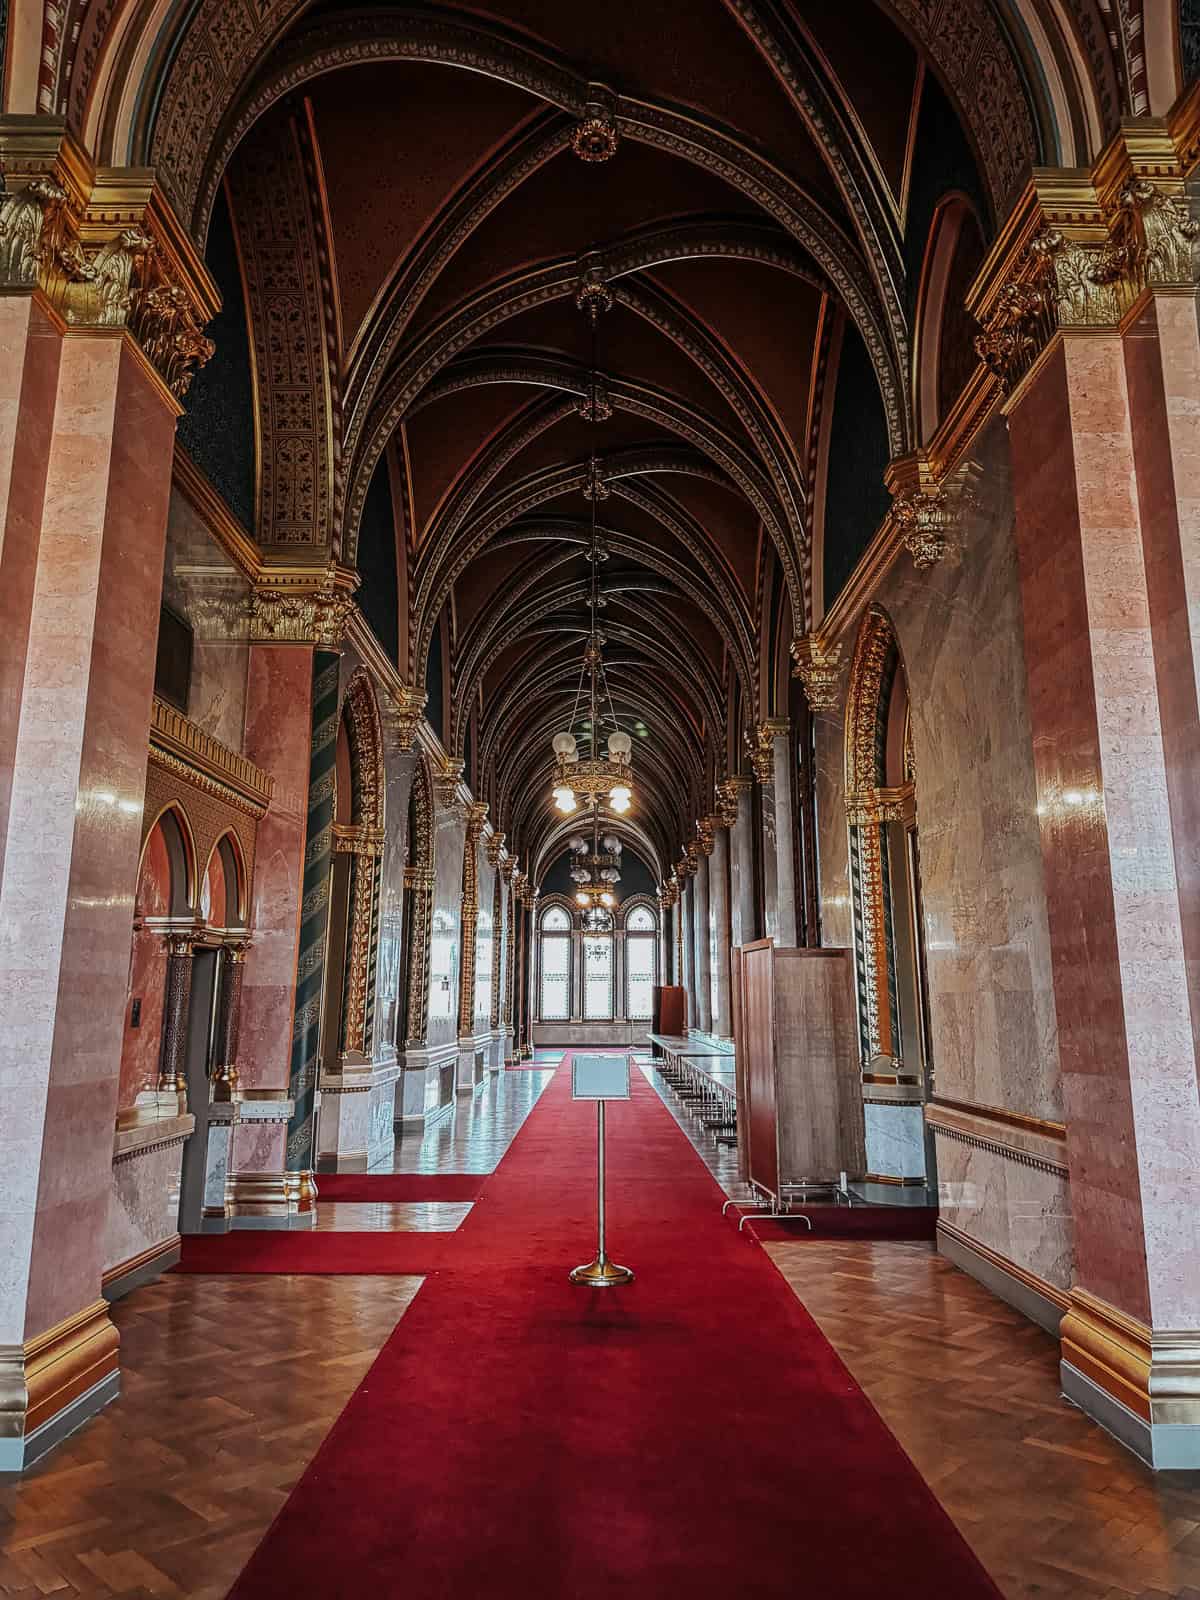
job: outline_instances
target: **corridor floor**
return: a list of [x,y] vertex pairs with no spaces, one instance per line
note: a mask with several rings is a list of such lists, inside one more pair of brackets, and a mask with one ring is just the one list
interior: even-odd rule
[[[0,1482],[0,1595],[189,1596],[221,1600],[420,1286],[420,1279],[168,1276],[113,1308],[122,1337],[123,1397],[22,1481]],[[773,1257],[1008,1598],[1077,1596],[1087,1600],[1200,1600],[1200,1480],[1176,1475],[1156,1479],[1056,1397],[1054,1342],[920,1244],[814,1243],[770,1246]],[[550,1077],[523,1071],[495,1079],[397,1156],[397,1171],[480,1172],[497,1163]],[[446,1226],[444,1207],[321,1206],[321,1226],[369,1228]],[[733,1183],[730,1160],[658,1089],[717,1179]],[[805,1469],[797,1468],[796,1493],[804,1492]]]

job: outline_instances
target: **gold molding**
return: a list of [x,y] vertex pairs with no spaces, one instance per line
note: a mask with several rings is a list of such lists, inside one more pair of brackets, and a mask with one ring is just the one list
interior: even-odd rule
[[1080,1287],[1070,1291],[1069,1304],[1061,1328],[1062,1358],[1115,1400],[1152,1425],[1173,1424],[1200,1426],[1200,1330],[1156,1330]]
[[0,1349],[0,1437],[27,1436],[118,1369],[119,1335],[110,1318],[108,1304],[102,1298],[22,1344]]
[[261,817],[268,809],[275,787],[274,779],[247,759],[204,732],[181,713],[156,696],[153,701],[150,735],[150,759],[181,774],[184,778],[256,818]]
[[120,1280],[144,1268],[150,1267],[160,1261],[164,1262],[161,1270],[167,1270],[168,1258],[175,1258],[181,1246],[181,1235],[177,1232],[164,1240],[154,1244],[103,1272],[101,1280],[102,1289],[107,1290]]
[[1066,1139],[1066,1124],[971,1101],[957,1100],[935,1094],[928,1102],[928,1106],[968,1114],[1061,1141]]

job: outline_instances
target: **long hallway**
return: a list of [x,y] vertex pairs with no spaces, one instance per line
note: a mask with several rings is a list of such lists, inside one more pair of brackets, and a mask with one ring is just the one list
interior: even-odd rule
[[[921,1594],[930,1570],[955,1598],[995,1593],[784,1285],[807,1306],[1008,1600],[1055,1596],[1095,1600],[1194,1600],[1200,1570],[1200,1485],[1192,1475],[1156,1479],[1056,1396],[1053,1342],[922,1245],[849,1241],[776,1244],[763,1249],[721,1220],[717,1175],[728,1158],[646,1067],[629,1106],[609,1108],[612,1250],[637,1268],[637,1283],[600,1301],[566,1284],[565,1271],[591,1244],[593,1108],[570,1103],[566,1073],[541,1070],[501,1073],[397,1156],[398,1168],[430,1176],[495,1171],[458,1224],[444,1268],[433,1277],[169,1276],[115,1307],[127,1377],[123,1399],[21,1481],[1,1487],[0,1593],[223,1598],[248,1558],[237,1599],[303,1586],[322,1595],[596,1593],[795,1595],[808,1580],[825,1600],[876,1593],[885,1571],[894,1594]],[[441,1207],[321,1202],[320,1231],[441,1230]],[[292,1328],[285,1361],[267,1354],[282,1323]]]

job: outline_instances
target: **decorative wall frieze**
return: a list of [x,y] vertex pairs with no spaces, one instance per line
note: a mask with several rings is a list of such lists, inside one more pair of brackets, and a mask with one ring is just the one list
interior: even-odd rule
[[149,737],[151,762],[182,772],[191,784],[255,818],[261,817],[268,808],[274,789],[274,779],[239,753],[231,750],[209,735],[166,702],[155,696],[152,705],[152,717]]
[[314,645],[325,650],[342,649],[353,609],[353,593],[359,582],[357,573],[335,564],[325,568],[271,566],[264,567],[251,601],[250,634],[252,642]]
[[826,644],[816,635],[810,634],[792,639],[791,652],[794,660],[793,675],[799,678],[810,710],[815,713],[828,711],[835,708],[839,698],[842,646],[838,644]]
[[0,118],[0,289],[36,289],[66,330],[127,330],[178,405],[186,395],[196,371],[210,359],[215,347],[202,330],[220,308],[220,296],[207,269],[148,170],[95,167],[61,122],[52,119],[12,116]]

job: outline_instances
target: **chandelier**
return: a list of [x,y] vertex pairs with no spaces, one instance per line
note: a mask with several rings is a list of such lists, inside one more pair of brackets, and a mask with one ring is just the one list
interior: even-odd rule
[[[604,796],[613,812],[626,813],[632,802],[632,739],[619,728],[603,664],[604,637],[598,628],[598,571],[605,554],[599,541],[597,505],[609,493],[594,452],[590,459],[584,493],[591,507],[589,631],[568,730],[556,734],[552,741],[556,772],[551,794],[556,808],[565,815],[576,811],[581,799],[595,814]],[[603,389],[597,367],[597,328],[599,313],[611,304],[611,295],[600,281],[587,277],[576,301],[589,316],[592,330],[592,364],[585,415],[595,423],[611,413],[596,402]],[[588,687],[591,755],[581,760],[575,735],[571,733],[587,681]],[[605,754],[599,749],[601,702],[606,701],[612,730],[607,737]]]
[[599,911],[601,921],[616,904],[616,886],[620,881],[621,842],[613,835],[605,836],[601,850],[598,835],[598,819],[594,814],[592,849],[582,836],[577,836],[569,842],[574,861],[568,874],[576,887],[575,900],[584,913],[584,926],[590,928],[589,917]]

